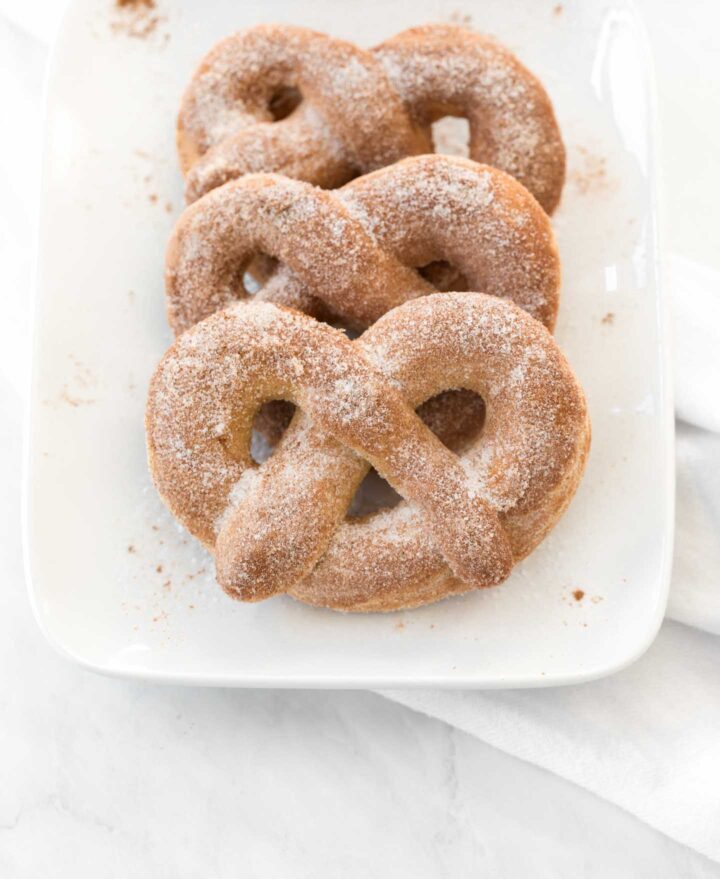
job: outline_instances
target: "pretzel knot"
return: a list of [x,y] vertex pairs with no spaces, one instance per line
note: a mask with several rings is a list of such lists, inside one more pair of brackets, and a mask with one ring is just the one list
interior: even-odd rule
[[189,202],[229,180],[254,172],[279,172],[329,189],[407,156],[432,152],[431,123],[448,114],[467,118],[470,130],[469,157],[497,167],[518,178],[536,197],[545,210],[552,213],[559,200],[565,174],[565,152],[549,98],[539,81],[506,49],[490,38],[455,26],[433,25],[407,30],[368,52],[326,35],[298,27],[267,25],[247,29],[220,42],[203,60],[184,94],[178,120],[177,140],[181,167],[187,178],[186,196]]
[[[584,396],[550,333],[515,305],[478,293],[440,293],[408,302],[385,315],[354,343],[339,331],[297,312],[267,303],[239,303],[207,318],[177,339],[152,378],[147,414],[149,460],[155,483],[174,515],[215,553],[218,579],[229,595],[253,602],[284,591],[311,603],[352,610],[385,610],[412,606],[475,587],[495,585],[545,536],[567,506],[581,476],[590,437]],[[483,433],[463,456],[457,457],[430,432],[414,411],[423,401],[448,388],[469,388],[484,397],[488,413]],[[293,401],[299,410],[272,457],[258,467],[250,456],[252,421],[262,403],[279,398]],[[404,499],[398,507],[357,520],[345,518],[354,493],[372,464]]]

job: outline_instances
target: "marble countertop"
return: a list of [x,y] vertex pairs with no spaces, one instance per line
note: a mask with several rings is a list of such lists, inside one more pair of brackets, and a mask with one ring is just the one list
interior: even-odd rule
[[[498,877],[720,877],[720,866],[668,839],[616,807],[547,772],[509,756],[445,724],[368,693],[205,690],[149,686],[95,676],[72,665],[52,652],[35,625],[26,597],[20,543],[20,476],[22,396],[26,366],[27,308],[23,297],[30,265],[32,217],[0,210],[0,228],[10,233],[2,246],[3,279],[15,292],[8,303],[9,317],[0,332],[0,583],[0,876],[15,879],[35,877],[231,877]],[[0,96],[12,112],[14,101],[1,71],[22,55],[22,80],[12,86],[39,95],[44,51],[0,15]],[[8,160],[0,168],[0,206],[21,186],[34,187],[33,181],[19,180]],[[37,151],[38,128],[10,147],[10,157]],[[702,257],[703,239],[691,243]]]

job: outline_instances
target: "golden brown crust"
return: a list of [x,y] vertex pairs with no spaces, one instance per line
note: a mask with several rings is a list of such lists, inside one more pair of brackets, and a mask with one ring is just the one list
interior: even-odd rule
[[[420,604],[470,588],[501,582],[516,559],[530,551],[557,521],[579,482],[588,448],[589,428],[584,396],[552,337],[541,325],[512,304],[481,294],[447,293],[415,299],[385,315],[357,341],[302,314],[266,303],[241,303],[214,314],[181,336],[162,360],[151,382],[146,421],[150,466],[157,488],[176,517],[215,552],[220,582],[232,596],[255,601],[283,590],[310,603],[347,610],[388,610]],[[412,411],[442,389],[468,387],[486,400],[487,418],[481,437],[459,458],[443,446]],[[252,420],[263,401],[289,398],[301,408],[273,456],[258,468],[249,455]],[[346,520],[345,513],[370,464],[406,499],[399,507],[359,520]]]
[[[185,91],[178,118],[177,139],[181,168],[187,176],[187,198],[190,203],[216,186],[251,172],[277,172],[329,188],[405,157],[432,151],[431,124],[444,115],[464,116],[470,123],[470,157],[515,175],[536,197],[546,211],[551,212],[559,201],[565,175],[565,152],[550,100],[541,84],[507,49],[488,37],[455,26],[429,25],[404,31],[369,52],[312,30],[284,25],[260,25],[224,39],[205,57]],[[274,122],[273,101],[289,90],[298,90],[304,100],[287,116]]]

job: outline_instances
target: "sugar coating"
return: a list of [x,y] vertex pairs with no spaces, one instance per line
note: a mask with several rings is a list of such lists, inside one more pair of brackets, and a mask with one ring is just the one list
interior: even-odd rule
[[[181,166],[187,177],[187,197],[190,202],[217,186],[244,174],[262,171],[283,173],[330,189],[406,156],[432,152],[431,124],[446,114],[468,118],[470,126],[470,157],[499,168],[521,180],[549,214],[558,204],[565,176],[565,151],[549,98],[539,81],[505,47],[488,37],[458,27],[436,24],[406,30],[369,52],[312,30],[282,25],[260,25],[222,40],[203,60],[184,94],[178,120],[178,144]],[[289,116],[275,122],[271,107],[274,96],[286,88],[298,89],[304,99]]]
[[[522,310],[498,298],[474,293],[436,294],[410,301],[384,316],[354,343],[339,331],[296,312],[263,302],[239,303],[213,315],[180,336],[160,364],[152,380],[147,411],[148,451],[154,481],[174,515],[215,553],[220,583],[234,597],[255,601],[284,590],[305,601],[346,610],[386,610],[418,604],[471,588],[496,583],[545,536],[567,506],[581,476],[589,441],[589,427],[583,394],[550,334]],[[413,412],[423,399],[457,386],[472,389],[484,398],[488,412],[483,433],[460,458],[443,446]],[[280,398],[294,401],[300,409],[273,456],[258,467],[249,454],[253,417],[264,400]],[[345,518],[352,496],[372,464],[405,499],[397,508],[359,520]]]
[[530,193],[513,178],[499,170],[457,157],[430,155],[410,158],[350,182],[339,190],[329,192],[300,181],[269,174],[249,175],[214,190],[188,208],[179,219],[168,247],[166,281],[170,324],[179,332],[221,307],[247,295],[242,280],[243,272],[259,252],[277,258],[282,264],[256,298],[291,306],[323,318],[328,311],[360,329],[367,326],[391,308],[435,288],[417,269],[440,260],[450,263],[459,271],[462,287],[512,300],[552,329],[558,308],[560,265],[550,221]]

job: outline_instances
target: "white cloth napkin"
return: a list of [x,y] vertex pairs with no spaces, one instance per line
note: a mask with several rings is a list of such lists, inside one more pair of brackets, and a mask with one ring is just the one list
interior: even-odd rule
[[[392,691],[383,694],[416,710],[439,717],[507,752],[547,768],[620,805],[671,836],[720,862],[720,639],[709,633],[720,633],[720,433],[720,387],[720,272],[683,257],[671,258],[676,326],[676,388],[678,416],[690,423],[678,425],[678,491],[676,552],[669,615],[696,628],[666,622],[655,644],[638,663],[611,678],[586,685],[551,690],[491,692]],[[63,4],[57,0],[0,0],[0,100],[20,137],[0,139],[0,287],[5,293],[6,317],[0,329],[0,374],[19,390],[24,390],[31,257],[33,245],[40,124],[40,88],[48,47]],[[675,50],[679,39],[717,55],[720,14],[704,0],[676,4],[671,0],[641,0],[655,37],[674,50],[661,55],[660,86],[678,97],[665,123],[671,139],[676,135],[672,121],[687,112],[689,96],[703,90],[693,82],[683,90],[676,84],[682,77]],[[709,166],[688,155],[685,173],[702,175],[706,184]],[[703,200],[708,186],[680,185],[675,191]],[[720,134],[719,113],[704,106],[702,116]],[[686,69],[696,76],[698,52],[687,52]],[[715,91],[720,93],[720,73],[715,69]],[[674,20],[682,9],[682,29]],[[703,99],[711,90],[704,80]],[[672,240],[684,244],[682,234]]]
[[720,637],[690,630],[678,623],[666,623],[654,645],[637,663],[618,675],[586,685],[522,691],[390,691],[383,694],[405,705],[448,722],[506,752],[546,768],[623,807],[662,832],[716,860],[720,860]]

